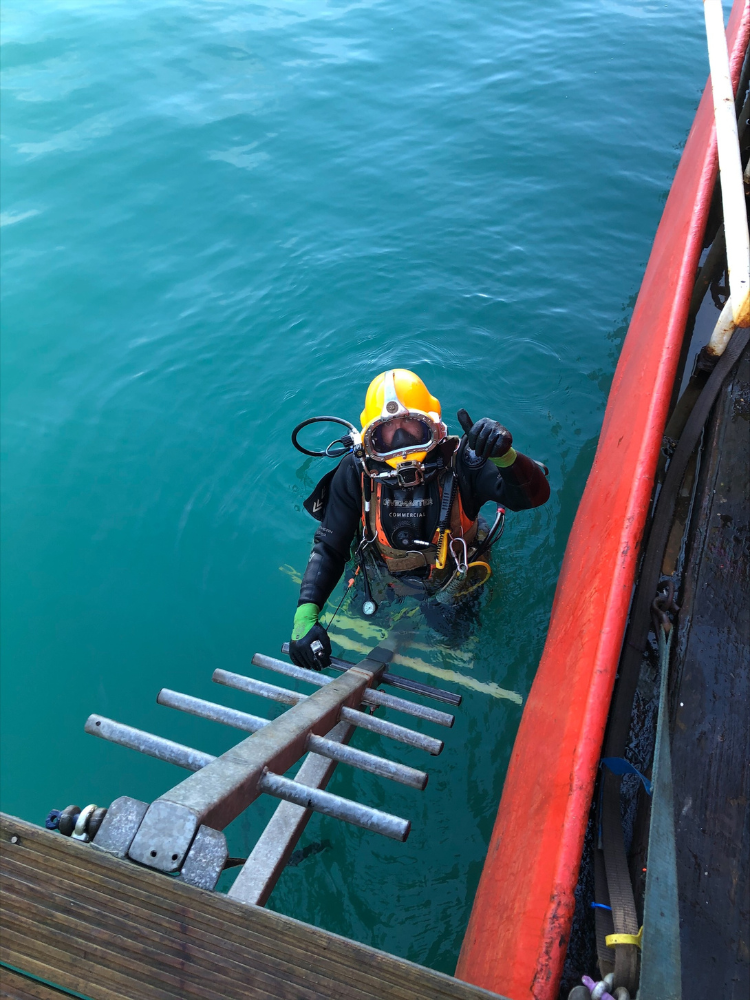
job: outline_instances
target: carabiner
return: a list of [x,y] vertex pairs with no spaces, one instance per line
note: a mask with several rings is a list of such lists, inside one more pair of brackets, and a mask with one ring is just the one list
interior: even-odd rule
[[[451,539],[450,544],[451,553],[456,564],[458,575],[462,576],[466,574],[468,566],[468,553],[466,541],[462,536]],[[457,554],[454,546],[457,542],[459,545],[459,553]],[[463,546],[463,553],[461,556],[461,546]]]

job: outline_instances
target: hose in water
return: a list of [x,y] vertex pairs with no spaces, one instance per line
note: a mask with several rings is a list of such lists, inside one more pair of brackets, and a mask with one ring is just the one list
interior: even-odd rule
[[[298,442],[298,434],[304,427],[317,423],[335,423],[347,427],[354,435],[358,435],[357,428],[347,420],[332,416],[315,416],[307,419],[298,424],[294,429],[291,436],[292,443],[297,450],[310,457],[322,457],[339,458],[349,453],[354,445],[354,439],[349,435],[345,435],[338,439],[334,439],[324,450],[313,450],[306,448]],[[341,447],[332,451],[333,445],[341,444]]]

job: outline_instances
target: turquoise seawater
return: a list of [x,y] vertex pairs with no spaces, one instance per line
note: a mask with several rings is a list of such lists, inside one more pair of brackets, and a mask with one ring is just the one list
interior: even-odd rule
[[[300,843],[306,858],[285,871],[268,905],[293,916],[444,971],[453,972],[522,710],[541,651],[563,550],[592,458],[618,352],[665,198],[707,74],[701,5],[630,0],[508,0],[504,3],[395,0],[4,0],[2,15],[2,808],[39,824],[50,808],[129,795],[152,801],[184,773],[83,734],[84,719],[93,711],[217,754],[232,745],[238,734],[155,705],[162,685],[266,715],[279,707],[211,685],[215,667],[262,676],[249,662],[254,651],[275,654],[288,635],[314,525],[300,504],[328,464],[304,459],[290,447],[290,429],[305,416],[328,412],[357,420],[369,379],[388,366],[413,367],[440,399],[453,432],[458,407],[506,422],[519,448],[548,464],[553,497],[544,509],[510,516],[475,634],[462,650],[450,650],[425,626],[402,672],[426,681],[434,668],[451,671],[464,699],[451,732],[438,759],[360,734],[355,744],[430,771],[424,794],[340,767],[329,789],[412,819],[412,836],[403,845],[315,816]],[[231,854],[247,853],[274,807],[265,797],[228,829]],[[337,619],[336,649],[352,657],[377,635],[358,617]]]

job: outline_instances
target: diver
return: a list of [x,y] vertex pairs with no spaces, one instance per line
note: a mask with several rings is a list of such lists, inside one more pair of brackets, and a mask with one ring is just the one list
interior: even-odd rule
[[[474,423],[464,408],[457,413],[464,437],[449,436],[442,419],[440,404],[417,375],[405,369],[392,369],[377,376],[369,385],[361,418],[362,432],[341,418],[313,417],[296,427],[291,440],[303,454],[342,457],[337,467],[325,476],[303,506],[320,521],[302,583],[288,654],[296,665],[318,670],[330,664],[331,646],[327,632],[317,620],[355,548],[366,598],[361,610],[368,616],[378,609],[371,590],[377,576],[398,594],[413,594],[426,602],[456,603],[487,580],[492,570],[482,557],[497,538],[505,507],[517,511],[542,506],[550,496],[546,467],[513,449],[511,433],[499,422],[485,417]],[[297,443],[299,429],[317,421],[331,421],[348,426],[350,432],[321,452],[310,451]],[[478,513],[489,500],[498,504],[498,513],[491,530]]]

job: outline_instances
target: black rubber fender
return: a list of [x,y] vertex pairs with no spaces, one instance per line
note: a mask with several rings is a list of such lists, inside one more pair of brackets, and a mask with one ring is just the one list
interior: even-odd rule
[[61,812],[58,823],[58,831],[65,836],[70,837],[74,831],[77,818],[81,811],[80,807],[76,805],[69,805]]

